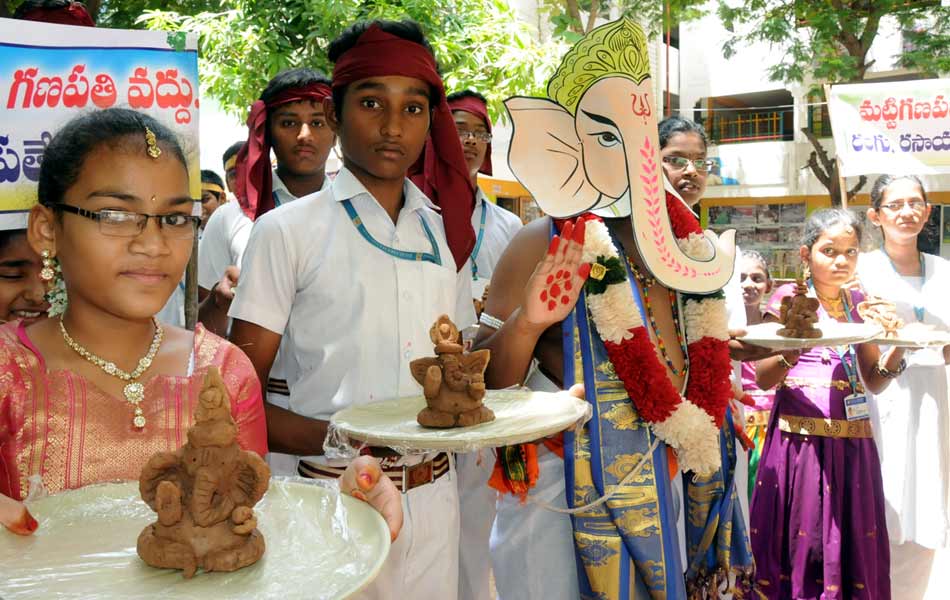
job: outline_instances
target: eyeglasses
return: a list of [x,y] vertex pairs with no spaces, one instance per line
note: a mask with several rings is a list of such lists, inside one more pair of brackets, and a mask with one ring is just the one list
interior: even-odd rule
[[132,238],[141,234],[144,230],[149,219],[155,219],[158,223],[161,231],[166,237],[174,239],[193,239],[197,227],[200,222],[200,217],[179,213],[155,215],[116,210],[90,211],[82,208],[64,204],[56,204],[55,209],[81,216],[98,222],[100,233],[107,236]]
[[682,157],[674,156],[662,157],[663,161],[671,165],[677,170],[686,170],[691,163],[697,172],[706,172],[715,166],[717,162],[712,159],[697,159],[693,160]]
[[891,202],[881,205],[880,207],[890,212],[896,213],[903,210],[904,206],[908,206],[914,212],[921,212],[927,207],[927,202],[922,200],[911,200],[905,202],[899,201]]
[[462,142],[467,141],[469,137],[473,138],[477,141],[485,143],[490,143],[492,139],[492,134],[486,131],[478,131],[458,130],[459,137]]

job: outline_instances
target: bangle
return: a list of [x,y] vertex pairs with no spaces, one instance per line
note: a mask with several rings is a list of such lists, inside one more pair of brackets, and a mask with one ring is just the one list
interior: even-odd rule
[[902,358],[894,371],[889,370],[884,366],[885,360],[883,356],[881,356],[874,368],[877,374],[886,379],[893,379],[901,375],[905,370],[907,366],[906,360]]
[[784,355],[779,355],[779,364],[785,368],[786,370],[790,370],[794,368],[798,363],[791,363],[786,359]]
[[493,316],[483,311],[479,318],[479,323],[485,325],[494,329],[498,330],[504,325],[504,321]]

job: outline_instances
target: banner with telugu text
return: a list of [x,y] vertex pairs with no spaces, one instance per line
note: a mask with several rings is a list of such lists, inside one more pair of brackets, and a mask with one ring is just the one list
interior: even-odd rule
[[950,79],[932,79],[895,82],[849,84],[832,86],[828,104],[833,134],[843,176],[884,173],[899,174],[927,174],[950,173]]
[[0,229],[25,228],[27,212],[36,201],[36,191],[43,151],[56,131],[70,119],[84,112],[111,107],[125,107],[145,112],[171,128],[179,137],[188,159],[192,197],[200,198],[198,127],[198,91],[197,38],[194,34],[90,28],[0,19],[0,181]]

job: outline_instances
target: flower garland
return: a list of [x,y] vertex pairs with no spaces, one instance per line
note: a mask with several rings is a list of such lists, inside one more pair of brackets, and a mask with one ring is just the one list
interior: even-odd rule
[[[721,292],[706,296],[684,295],[683,317],[690,369],[685,398],[675,389],[658,358],[637,306],[625,268],[606,227],[599,218],[591,215],[588,219],[582,261],[592,263],[591,276],[585,285],[588,307],[614,368],[641,417],[650,423],[656,436],[675,449],[681,470],[708,476],[720,467],[719,433],[728,403],[732,397],[731,368],[728,347],[728,323],[724,298]],[[667,206],[674,235],[684,252],[698,259],[711,256],[713,249],[689,209],[675,196],[667,194]]]

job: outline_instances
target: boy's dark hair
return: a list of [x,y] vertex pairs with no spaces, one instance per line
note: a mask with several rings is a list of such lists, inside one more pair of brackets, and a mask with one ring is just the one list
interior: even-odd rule
[[468,97],[475,98],[486,104],[487,104],[487,99],[480,93],[470,89],[466,89],[460,91],[454,92],[448,95],[446,99],[448,102],[452,102],[456,100],[460,100]]
[[324,74],[313,69],[301,67],[281,71],[270,80],[265,87],[260,96],[260,100],[269,103],[281,93],[288,89],[301,88],[316,84],[324,84],[329,86],[331,82]]
[[664,148],[674,134],[681,133],[697,133],[703,142],[704,147],[708,147],[708,142],[707,135],[703,126],[691,120],[676,116],[671,116],[662,120],[658,125],[658,138],[660,149]]
[[67,8],[73,3],[68,0],[25,0],[17,7],[12,16],[13,19],[22,19],[26,13],[39,9],[46,10],[55,10]]
[[838,208],[826,208],[814,211],[808,218],[804,226],[804,231],[801,244],[811,250],[814,244],[822,234],[833,227],[840,226],[854,228],[859,246],[862,242],[863,228],[861,224],[853,213],[847,210]]
[[[423,46],[433,58],[436,64],[436,71],[440,72],[433,48],[427,39],[420,25],[413,20],[405,19],[399,21],[378,19],[370,21],[358,21],[345,30],[328,45],[327,56],[331,62],[336,63],[342,55],[355,46],[359,39],[371,26],[376,25],[385,32]],[[334,102],[334,111],[338,119],[341,118],[343,102],[347,86],[332,88],[332,98]],[[430,106],[441,99],[430,86]]]
[[61,204],[66,191],[76,183],[87,156],[94,150],[103,145],[114,147],[126,144],[131,148],[136,148],[144,154],[146,150],[145,129],[151,130],[163,152],[170,152],[187,171],[187,161],[176,135],[164,125],[148,115],[126,108],[110,108],[82,114],[70,120],[55,134],[44,152],[38,183],[38,198],[40,204],[49,207]]
[[224,181],[222,179],[215,171],[206,169],[202,169],[200,172],[201,180],[202,183],[212,183],[217,185],[224,189],[225,187]]
[[235,156],[241,149],[246,141],[242,140],[234,143],[226,149],[222,156],[222,168],[226,168],[224,167],[232,156]]

